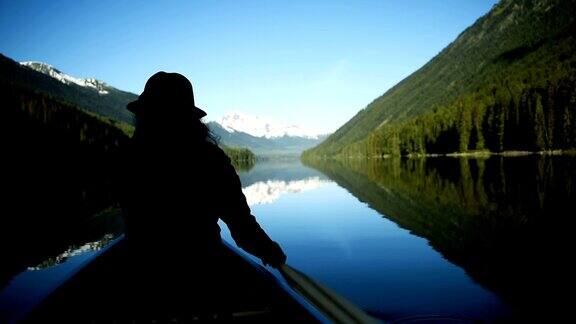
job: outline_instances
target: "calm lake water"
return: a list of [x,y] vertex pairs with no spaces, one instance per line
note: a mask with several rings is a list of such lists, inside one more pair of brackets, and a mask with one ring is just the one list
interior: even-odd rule
[[[470,319],[485,321],[556,317],[569,312],[568,300],[562,294],[570,293],[574,267],[569,264],[575,243],[571,239],[574,200],[576,196],[576,158],[526,156],[522,157],[492,157],[488,159],[442,158],[411,160],[357,160],[342,162],[309,162],[307,167],[297,160],[261,161],[250,170],[240,173],[243,189],[254,215],[272,238],[280,243],[288,256],[288,263],[348,298],[373,315],[388,320],[406,319],[414,316]],[[0,312],[7,318],[14,315],[6,309],[32,303],[39,289],[48,289],[81,263],[97,255],[103,244],[93,237],[104,237],[104,244],[120,232],[114,213],[104,213],[83,227],[72,240],[73,246],[45,256],[27,265],[21,260],[8,275],[3,273],[0,290]],[[226,228],[222,224],[224,239],[231,240]]]
[[288,262],[350,299],[372,314],[385,319],[400,319],[412,316],[444,316],[486,321],[503,320],[552,319],[568,314],[570,309],[565,294],[570,294],[574,268],[568,256],[573,254],[574,243],[571,238],[576,192],[576,159],[569,157],[524,156],[520,157],[403,159],[308,162],[307,167],[298,162],[262,162],[241,176],[245,192],[254,214],[272,237],[282,245],[288,256]]
[[[385,199],[367,183],[358,183],[357,187],[347,186],[348,182],[335,181],[323,173],[304,166],[297,161],[280,163],[270,162],[258,164],[249,172],[241,175],[245,193],[253,211],[262,225],[283,247],[288,257],[288,263],[310,275],[374,314],[387,319],[418,315],[441,315],[480,319],[492,319],[505,314],[506,308],[499,297],[477,283],[461,268],[448,261],[442,254],[431,247],[428,240],[418,236],[403,228],[371,205],[371,201],[356,197],[354,190],[366,191],[376,199]],[[361,180],[355,175],[350,178],[351,182]]]

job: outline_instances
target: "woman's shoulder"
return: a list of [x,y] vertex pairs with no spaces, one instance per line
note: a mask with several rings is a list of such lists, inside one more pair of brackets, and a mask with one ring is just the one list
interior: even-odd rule
[[230,163],[230,159],[229,158],[223,150],[217,144],[209,143],[209,142],[204,145],[204,151],[207,156],[208,160],[210,160],[216,162],[224,163],[228,164]]

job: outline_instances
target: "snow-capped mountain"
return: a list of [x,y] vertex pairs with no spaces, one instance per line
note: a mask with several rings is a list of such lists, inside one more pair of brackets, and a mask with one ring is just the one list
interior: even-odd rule
[[269,139],[287,136],[294,137],[300,137],[312,139],[318,139],[319,134],[296,125],[284,125],[278,122],[271,120],[238,112],[233,112],[222,117],[218,123],[226,130],[230,132],[242,132],[257,137],[264,137]]
[[65,84],[75,84],[83,87],[87,87],[95,89],[101,95],[105,95],[109,93],[109,86],[103,82],[100,81],[93,78],[82,79],[74,77],[64,73],[50,65],[42,62],[35,62],[31,61],[29,62],[20,62],[21,65],[28,67],[34,70],[50,76],[55,79]]
[[54,98],[95,114],[125,123],[133,123],[133,114],[125,108],[128,103],[139,98],[136,94],[120,90],[108,84],[93,78],[79,78],[66,73],[46,63],[35,61],[17,62],[0,54],[0,66],[5,67],[11,71],[10,75],[0,76],[0,80],[4,77],[9,82],[26,89],[47,94]]
[[[234,129],[228,124],[228,129],[224,128],[220,123],[212,121],[207,123],[211,131],[220,139],[220,143],[227,146],[234,147],[244,147],[249,149],[256,154],[260,156],[271,155],[289,155],[300,154],[301,152],[318,144],[328,135],[310,136],[292,136],[284,134],[284,136],[270,136],[277,133],[268,132],[269,137],[263,136],[256,136],[240,130],[245,129],[250,132],[251,130],[246,126],[237,121]],[[265,135],[264,133],[252,131],[252,134]]]

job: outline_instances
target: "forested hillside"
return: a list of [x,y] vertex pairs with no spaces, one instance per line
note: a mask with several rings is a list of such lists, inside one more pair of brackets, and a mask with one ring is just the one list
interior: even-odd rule
[[84,87],[74,84],[65,84],[47,75],[20,64],[0,54],[0,80],[8,84],[15,85],[21,88],[48,94],[59,101],[69,103],[96,114],[112,118],[122,122],[129,123],[132,121],[132,114],[125,109],[126,105],[137,98],[135,94],[119,90],[110,86],[106,86],[106,94],[101,94],[96,89],[88,87]]
[[[75,239],[76,235],[73,229],[77,228],[93,215],[115,203],[112,181],[114,172],[123,166],[114,159],[114,152],[129,136],[106,119],[85,113],[72,105],[60,102],[47,95],[9,84],[0,80],[0,97],[2,101],[0,112],[0,144],[2,148],[2,178],[3,212],[0,218],[0,255],[8,266],[0,270],[0,284],[20,267],[38,262],[45,253],[60,250]],[[44,245],[37,242],[51,242]]]
[[517,0],[502,0],[427,64],[375,100],[320,145],[306,152],[303,157],[338,156],[380,156],[384,155],[464,152],[472,150],[486,150],[498,152],[509,150],[528,150],[532,151],[574,148],[576,139],[575,125],[576,121],[576,47],[574,15],[576,11],[576,1],[544,0],[527,1]]

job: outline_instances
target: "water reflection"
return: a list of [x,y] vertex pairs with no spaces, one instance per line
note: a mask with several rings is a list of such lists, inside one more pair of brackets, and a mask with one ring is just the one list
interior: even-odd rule
[[71,246],[62,253],[56,256],[47,257],[44,261],[37,265],[29,267],[24,271],[13,277],[8,283],[0,292],[0,323],[15,323],[20,321],[44,299],[75,273],[81,269],[85,264],[96,257],[117,237],[117,234],[106,234],[100,240],[83,244],[79,246],[75,245]]
[[109,208],[88,219],[77,220],[66,223],[66,218],[58,220],[58,214],[46,215],[46,218],[53,218],[53,225],[44,225],[46,221],[34,222],[29,220],[26,225],[6,227],[12,231],[7,237],[2,238],[7,241],[0,249],[0,256],[4,261],[0,270],[0,292],[8,285],[16,275],[31,268],[52,266],[64,261],[69,254],[74,254],[75,249],[91,242],[106,242],[109,236],[116,237],[123,232],[124,225],[117,208]]
[[282,195],[288,193],[298,193],[319,188],[323,185],[329,183],[330,181],[320,179],[319,177],[306,178],[308,179],[290,181],[274,180],[262,181],[254,183],[242,189],[243,192],[246,197],[247,201],[250,206],[262,204],[269,204],[275,202]]
[[52,267],[67,261],[71,258],[79,255],[84,254],[91,252],[96,252],[100,250],[109,244],[115,238],[115,234],[105,234],[103,238],[97,241],[85,243],[79,246],[75,245],[70,246],[63,252],[57,256],[49,257],[36,266],[32,266],[27,268],[28,271],[37,271]]
[[[301,165],[297,160],[290,163],[258,165],[248,173],[240,175],[245,188],[266,179],[291,179],[283,181],[301,181],[317,175],[323,184],[313,189],[283,196],[269,204],[252,205],[252,211],[264,228],[281,243],[288,256],[288,262],[351,300],[375,316],[389,321],[409,316],[441,316],[490,320],[500,317],[506,313],[498,297],[472,281],[462,269],[449,262],[439,253],[430,247],[428,240],[415,236],[392,221],[384,218],[375,210],[353,196],[354,192],[343,182],[336,183],[317,171]],[[371,195],[371,189],[356,176],[347,179]],[[223,238],[231,240],[230,236],[223,225]]]
[[248,171],[239,170],[239,174],[243,187],[246,187],[258,182],[274,181],[276,180],[288,182],[312,178],[317,178],[321,180],[329,180],[327,176],[315,169],[303,166],[298,158],[287,158],[279,160],[271,159],[258,161],[254,167]]
[[249,171],[240,171],[239,174],[242,184],[244,193],[250,206],[264,204],[270,204],[275,202],[283,195],[289,193],[298,193],[315,189],[332,182],[323,174],[314,169],[303,166],[297,158],[286,158],[284,159],[268,159],[260,161]]
[[[507,316],[501,300],[505,301],[517,319],[524,320],[530,316],[546,316],[553,318],[565,314],[569,308],[563,294],[570,293],[573,267],[568,262],[572,253],[571,231],[572,205],[575,197],[576,159],[567,157],[531,157],[474,159],[438,158],[423,160],[369,160],[309,162],[314,169],[302,165],[297,161],[266,161],[257,163],[250,171],[240,173],[245,193],[259,222],[284,248],[289,257],[288,262],[381,318],[396,319],[406,316],[430,314],[492,320]],[[111,239],[105,233],[122,233],[121,220],[115,210],[110,209],[81,226],[75,226],[68,236],[44,234],[53,240],[46,245],[64,248],[51,248],[41,259],[17,246],[11,247],[11,255],[23,255],[18,263],[5,263],[4,289],[0,298],[0,314],[21,305],[33,305],[30,299],[39,298],[44,287],[56,284],[82,263],[95,255],[102,243],[83,245],[104,236],[104,241]],[[28,296],[28,304],[19,303],[21,296]],[[35,270],[15,275],[28,267]],[[37,240],[34,248],[44,251]],[[223,227],[224,239],[231,239]],[[67,250],[70,245],[81,248]]]
[[427,239],[430,245],[450,261],[464,268],[473,279],[500,295],[511,308],[515,317],[525,319],[538,315],[551,318],[568,312],[567,302],[564,296],[572,291],[567,284],[572,282],[572,268],[567,256],[572,254],[574,243],[569,239],[573,215],[573,203],[576,196],[576,159],[569,157],[528,156],[511,158],[497,157],[486,159],[449,158],[329,161],[307,161],[309,165],[315,167],[382,215],[415,234]]

